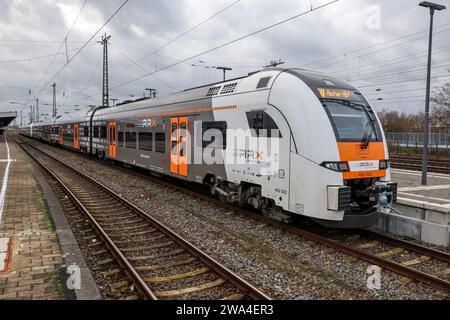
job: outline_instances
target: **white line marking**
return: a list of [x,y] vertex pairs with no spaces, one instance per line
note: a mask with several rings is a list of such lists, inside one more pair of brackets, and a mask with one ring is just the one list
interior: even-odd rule
[[1,223],[5,200],[8,182],[10,165],[11,163],[10,152],[6,137],[7,136],[4,136],[5,140],[5,144],[7,149],[7,163],[4,174],[1,191],[0,194],[0,221]]
[[433,200],[441,201],[446,202],[450,202],[450,200],[448,199],[437,198],[425,196],[421,195],[413,194],[405,192],[403,192],[399,191],[398,193],[403,195],[407,195],[407,196],[423,198]]
[[450,189],[450,185],[434,185],[430,186],[424,186],[410,187],[406,187],[398,188],[399,191],[422,191],[433,190]]
[[[421,172],[417,171],[408,170],[400,169],[391,169],[391,172],[398,174],[404,174],[409,175],[420,176],[422,175]],[[450,175],[446,174],[432,173],[428,173],[428,177],[445,179],[449,179],[450,181]]]

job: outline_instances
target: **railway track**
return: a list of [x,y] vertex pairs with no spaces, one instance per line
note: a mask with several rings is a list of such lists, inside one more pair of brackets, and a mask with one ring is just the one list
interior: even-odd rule
[[[187,241],[111,190],[78,170],[26,142],[14,139],[23,149],[59,186],[65,195],[63,200],[70,201],[76,205],[76,209],[82,212],[85,220],[89,222],[86,239],[95,239],[99,237],[113,258],[121,267],[143,299],[222,299],[245,300],[267,300],[271,298],[210,257]],[[106,255],[100,264],[107,264],[112,260]],[[106,254],[105,250],[99,250],[98,254]]]
[[[396,155],[390,157],[391,162],[393,168],[413,170],[418,171],[422,171],[422,158],[415,156],[394,156]],[[428,165],[428,171],[438,173],[450,174],[450,160],[442,159],[438,159],[430,158]]]
[[152,182],[226,209],[279,229],[331,248],[353,257],[347,261],[362,260],[398,274],[400,275],[399,282],[403,284],[413,281],[418,281],[450,294],[450,254],[417,244],[368,230],[360,230],[355,233],[335,239],[331,236],[318,231],[314,231],[294,225],[290,225],[266,218],[259,214],[247,209],[234,206],[220,201],[197,191],[192,188],[173,183],[169,180],[155,178],[146,174],[130,170],[130,172]]

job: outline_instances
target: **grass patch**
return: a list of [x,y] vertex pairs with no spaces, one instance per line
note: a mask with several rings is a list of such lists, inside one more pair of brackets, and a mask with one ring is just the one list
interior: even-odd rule
[[48,231],[53,232],[56,230],[54,223],[47,209],[46,201],[45,200],[45,196],[41,188],[37,185],[33,190],[33,194],[34,196],[38,201],[40,207],[43,213],[44,217],[43,219]]

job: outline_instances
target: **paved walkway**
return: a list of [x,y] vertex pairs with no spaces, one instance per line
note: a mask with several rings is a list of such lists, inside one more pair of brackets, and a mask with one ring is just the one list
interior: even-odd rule
[[[63,270],[63,259],[53,224],[45,208],[43,195],[35,179],[30,162],[16,144],[11,141],[5,142],[5,137],[0,135],[0,180],[2,184],[2,189],[0,195],[0,261],[0,299],[65,299],[65,293],[59,270]],[[11,161],[8,166],[8,153],[7,146],[8,144]],[[4,196],[4,203],[1,202]]]
[[416,201],[420,201],[439,206],[444,209],[448,208],[450,212],[450,175],[446,174],[428,173],[428,186],[421,186],[421,173],[416,171],[393,169],[392,172],[392,177],[394,181],[398,183],[398,193],[399,197]]

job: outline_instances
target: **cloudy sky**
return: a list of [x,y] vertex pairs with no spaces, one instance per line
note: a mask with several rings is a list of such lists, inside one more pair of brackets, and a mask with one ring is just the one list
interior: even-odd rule
[[[122,4],[125,0],[0,0],[0,111],[23,110],[24,119],[35,99],[39,97],[41,113],[51,113],[52,91],[50,84],[56,82],[59,113],[68,112],[94,104],[101,104],[102,48],[97,42],[105,32],[111,36],[109,50],[110,98],[116,98],[120,101],[142,96],[145,88],[156,88],[161,95],[220,80],[223,74],[214,67],[223,66],[234,68],[226,77],[237,77],[259,69],[273,60],[283,59],[287,66],[302,67],[327,73],[352,82],[371,99],[376,110],[389,109],[414,113],[423,109],[425,85],[429,14],[427,10],[418,6],[418,0],[342,0],[326,5],[333,0],[170,0],[129,0],[109,23],[88,43],[87,42]],[[432,77],[433,88],[450,81],[450,0],[439,0],[449,9],[436,14]],[[190,60],[186,59],[301,13],[306,13],[297,18],[267,30]],[[306,12],[324,5],[321,9]],[[67,41],[63,41],[70,30]]]

